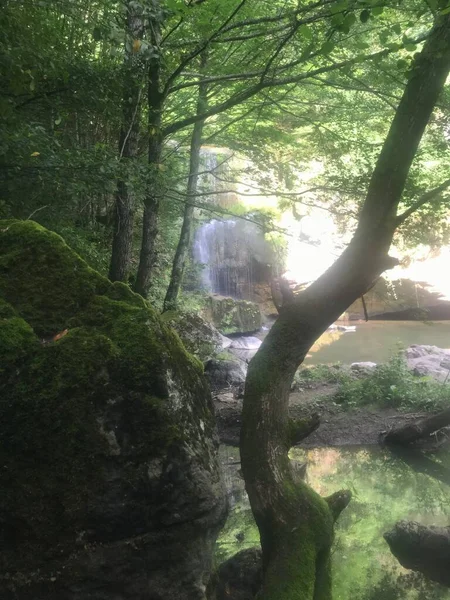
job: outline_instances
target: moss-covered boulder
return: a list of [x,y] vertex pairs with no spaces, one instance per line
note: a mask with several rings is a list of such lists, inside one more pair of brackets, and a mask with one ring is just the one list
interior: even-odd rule
[[252,333],[260,329],[262,325],[262,318],[260,309],[258,305],[252,302],[245,300],[238,300],[228,297],[214,295],[209,298],[208,315],[213,323],[222,334],[247,333]]
[[140,296],[134,294],[123,284],[113,284],[91,269],[56,235],[30,221],[0,221],[0,599],[5,600],[83,600],[204,599],[210,567],[211,547],[227,508],[216,452],[217,442],[210,395],[199,361],[188,354],[178,337]]
[[214,326],[200,315],[196,313],[186,313],[175,311],[168,311],[162,315],[163,320],[169,323],[172,328],[177,332],[187,350],[203,362],[205,362],[231,345],[231,340],[222,335]]

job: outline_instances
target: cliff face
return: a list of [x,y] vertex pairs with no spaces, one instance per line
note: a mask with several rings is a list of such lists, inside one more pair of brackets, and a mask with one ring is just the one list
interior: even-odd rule
[[210,395],[199,362],[187,353],[176,334],[160,320],[149,304],[122,284],[113,284],[88,267],[59,237],[32,222],[4,221],[0,223],[0,533],[0,597],[4,600],[160,600],[204,600],[211,564],[212,544],[226,514],[226,500],[217,458],[217,442]]

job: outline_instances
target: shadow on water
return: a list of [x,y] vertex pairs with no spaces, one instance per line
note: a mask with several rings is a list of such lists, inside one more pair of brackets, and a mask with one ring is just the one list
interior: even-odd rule
[[[428,581],[418,574],[403,569],[391,554],[382,534],[391,528],[396,521],[403,519],[415,520],[427,525],[448,525],[448,514],[450,487],[450,452],[440,452],[431,460],[424,456],[414,458],[395,455],[385,448],[324,448],[308,450],[296,448],[291,452],[291,459],[308,462],[307,481],[323,497],[343,488],[352,489],[353,500],[339,519],[333,551],[333,600],[450,600],[450,590]],[[239,472],[239,452],[237,448],[222,447],[221,454],[231,506],[231,513],[217,544],[217,559],[221,562],[242,549],[259,545],[259,538]]]
[[399,446],[393,446],[389,448],[392,453],[403,461],[416,472],[428,475],[429,476],[450,486],[450,469],[441,463],[431,459],[423,454],[421,451],[413,448],[406,448]]

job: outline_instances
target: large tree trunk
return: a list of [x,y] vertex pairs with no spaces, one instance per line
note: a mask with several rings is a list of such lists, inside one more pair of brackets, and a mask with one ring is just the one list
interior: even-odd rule
[[385,438],[386,443],[405,445],[413,443],[421,439],[429,436],[440,429],[449,425],[450,423],[450,408],[437,414],[422,420],[393,430],[388,433]]
[[[135,3],[128,1],[126,7],[127,11],[126,32],[127,42],[125,48],[123,92],[123,119],[119,141],[119,159],[125,161],[137,159],[138,151],[141,111],[141,96],[143,80],[143,67],[141,55],[135,52],[136,46],[133,42],[142,40],[144,29],[144,20],[141,9],[136,7]],[[113,281],[126,281],[128,274],[131,260],[133,236],[135,199],[133,189],[129,186],[126,177],[118,180],[115,202],[112,252],[109,273],[109,278]]]
[[450,588],[450,527],[426,527],[415,522],[401,521],[395,525],[393,529],[384,536],[392,552],[403,567],[421,572],[427,577]]
[[[150,180],[145,199],[140,256],[134,290],[145,297],[148,293],[150,287],[153,268],[156,261],[156,239],[158,231],[158,219],[160,199],[163,192],[161,188],[161,180],[160,165],[163,143],[161,129],[162,110],[164,100],[161,90],[160,72],[161,68],[159,51],[149,60],[148,103],[148,123],[149,137],[148,160]],[[157,50],[161,40],[161,25],[162,17],[159,2],[154,0],[154,15],[150,25],[152,46]]]
[[[183,278],[185,267],[191,240],[193,224],[194,206],[190,203],[195,197],[197,190],[202,135],[204,126],[204,121],[199,121],[195,123],[191,139],[190,150],[190,155],[189,176],[187,188],[187,199],[184,212],[182,228],[173,263],[171,278],[164,302],[164,311],[176,309]],[[207,85],[203,83],[199,85],[199,91],[197,105],[197,115],[205,112],[207,105]],[[205,52],[202,56],[202,68],[205,66],[206,58]]]
[[351,243],[331,268],[284,309],[249,366],[245,390],[241,435],[241,451],[242,469],[251,505],[260,533],[263,554],[264,582],[260,600],[330,600],[329,556],[333,535],[333,521],[349,498],[347,493],[341,493],[337,507],[322,498],[304,483],[296,481],[288,457],[288,450],[298,438],[298,425],[288,419],[289,391],[294,374],[314,342],[349,305],[364,294],[383,271],[396,263],[387,255],[397,223],[396,212],[412,160],[450,69],[450,18],[447,14],[433,29],[420,55],[415,59],[412,76],[409,80],[372,176],[358,228]]

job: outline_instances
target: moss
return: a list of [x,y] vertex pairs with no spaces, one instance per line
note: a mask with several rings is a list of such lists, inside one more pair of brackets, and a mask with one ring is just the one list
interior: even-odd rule
[[4,375],[8,371],[22,360],[30,353],[37,349],[39,345],[38,340],[31,327],[21,318],[17,315],[12,306],[0,299],[0,374]]
[[111,283],[89,267],[76,253],[69,249],[62,238],[31,221],[11,221],[0,221],[0,296],[13,305],[21,317],[25,319],[39,336],[49,336],[66,328],[68,319],[87,303],[95,293],[103,293],[111,288]]
[[232,333],[247,333],[259,330],[262,324],[260,308],[257,304],[243,300],[237,300],[226,297],[215,296],[210,298],[210,305],[209,309],[211,314],[212,320],[217,328],[223,333],[227,334]]
[[[0,322],[0,365],[9,367],[8,377],[0,377],[0,460],[3,467],[0,472],[0,524],[9,523],[0,532],[0,545],[8,551],[0,554],[0,568],[16,567],[27,556],[29,565],[72,549],[77,530],[86,528],[86,515],[98,498],[108,494],[111,484],[105,471],[117,455],[116,469],[128,469],[127,494],[131,495],[144,486],[141,466],[145,460],[165,456],[171,446],[198,434],[198,420],[204,421],[206,436],[214,422],[207,401],[207,386],[200,377],[202,364],[187,352],[177,336],[159,317],[147,302],[123,284],[110,282],[91,269],[58,236],[31,222],[8,221],[0,223]],[[67,328],[69,332],[57,340],[41,344],[37,336],[48,336]],[[190,400],[181,383],[198,401],[186,407]]]

